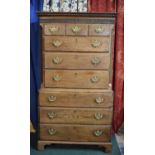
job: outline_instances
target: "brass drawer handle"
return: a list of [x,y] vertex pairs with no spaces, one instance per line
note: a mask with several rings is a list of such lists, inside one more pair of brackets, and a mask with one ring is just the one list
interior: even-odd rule
[[54,112],[48,112],[47,115],[50,119],[54,119],[56,117],[56,113]]
[[95,30],[96,33],[103,33],[104,32],[104,28],[102,26],[98,26]]
[[91,63],[94,65],[100,64],[101,62],[101,60],[97,57],[96,56],[91,59]]
[[97,104],[101,104],[104,100],[104,98],[99,96],[98,98],[97,96],[95,100]]
[[93,48],[97,48],[97,47],[101,46],[101,41],[96,40],[91,43],[91,44]]
[[57,56],[55,57],[54,57],[52,61],[53,61],[54,64],[61,64],[63,60],[61,57]]
[[57,26],[51,26],[49,29],[52,33],[57,32],[59,31],[59,27]]
[[99,81],[99,77],[95,76],[94,76],[90,79],[92,83],[97,83]]
[[72,31],[73,33],[77,33],[81,31],[81,28],[78,26],[74,26],[73,28],[72,26]]
[[56,74],[53,78],[54,81],[59,81],[63,78],[61,76],[57,74],[57,76]]
[[62,45],[62,41],[56,40],[55,39],[52,43],[52,45],[56,47],[60,47]]
[[51,136],[55,135],[57,131],[55,129],[51,128],[48,130],[49,135]]
[[104,98],[102,97],[96,97],[96,99],[95,100],[97,104],[101,104],[104,100]]
[[56,101],[56,96],[49,96],[48,99],[49,102],[53,102]]
[[94,130],[94,135],[97,137],[101,136],[102,134],[103,136],[103,131],[101,130],[96,130],[95,132]]
[[96,120],[100,120],[103,119],[103,114],[102,114],[98,112],[96,114],[95,112],[95,116],[94,114]]

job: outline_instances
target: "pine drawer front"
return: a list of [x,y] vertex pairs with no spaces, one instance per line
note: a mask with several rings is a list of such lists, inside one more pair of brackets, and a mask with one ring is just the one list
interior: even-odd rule
[[104,108],[112,107],[113,105],[113,92],[111,91],[107,91],[97,90],[99,91],[93,90],[87,91],[79,89],[80,90],[68,90],[56,89],[52,90],[46,89],[42,89],[39,94],[39,102],[40,106],[55,107],[97,107],[106,107]]
[[105,109],[97,108],[58,108],[40,107],[40,122],[43,123],[53,123],[76,124],[91,124],[110,125],[112,121],[112,108]]
[[70,141],[79,142],[77,141],[84,142],[109,142],[110,140],[110,126],[106,125],[108,126],[92,125],[65,125],[59,124],[61,125],[55,124],[40,124],[40,139],[43,140],[61,141]]
[[94,36],[110,36],[112,32],[113,25],[107,24],[93,24],[89,25],[89,35]]
[[85,70],[87,71],[81,70],[45,70],[45,87],[58,88],[108,88],[109,86],[109,72],[107,71],[103,71]]
[[72,35],[72,36],[76,35],[79,36],[77,35],[86,36],[88,35],[88,25],[86,24],[67,24],[66,27],[66,35]]
[[103,37],[79,37],[67,36],[69,37],[63,36],[45,36],[43,37],[44,43],[44,50],[47,51],[60,51],[73,52],[77,51],[82,52],[109,52],[110,48],[110,37],[107,36]]
[[45,68],[50,69],[109,69],[110,63],[110,54],[108,53],[73,53],[58,53],[50,52],[52,53],[47,52],[45,54],[44,52],[45,62]]
[[65,35],[65,24],[53,23],[51,24],[45,24],[44,29],[44,35]]

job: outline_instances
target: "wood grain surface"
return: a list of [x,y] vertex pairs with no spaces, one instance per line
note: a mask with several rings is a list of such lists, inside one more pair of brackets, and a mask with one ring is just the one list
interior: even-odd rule
[[[54,52],[50,52],[52,53],[47,52],[45,54],[44,52],[45,62],[45,68],[50,69],[97,69],[109,69],[110,63],[110,57],[109,53],[68,53],[58,52],[60,53]],[[59,59],[61,60],[60,63],[55,63],[54,61],[55,59]]]
[[[51,23],[49,24],[45,24],[43,29],[44,29],[43,33],[45,34],[43,35],[65,35],[65,24],[55,23]],[[56,28],[56,31],[53,31],[52,33],[51,28]]]
[[[73,23],[71,24],[66,24],[66,35],[77,36],[88,36],[88,24],[77,24]],[[77,28],[80,30],[76,32],[76,30],[74,33],[74,29]]]
[[[39,111],[40,117],[40,122],[43,123],[53,123],[76,124],[95,124],[106,125],[110,125],[112,121],[112,108],[102,109],[104,108],[64,108],[44,107],[40,107],[40,113]],[[101,116],[98,120],[97,117],[98,115],[102,115]]]
[[[48,140],[65,141],[69,141],[92,142],[109,142],[110,140],[110,126],[88,125],[69,125],[47,124],[40,124],[40,139],[43,140]],[[104,133],[102,135],[98,137],[94,135],[94,133],[96,130],[100,130]],[[55,135],[49,135],[48,130],[51,129],[57,130],[56,131]]]
[[[83,37],[63,36],[43,36],[44,46],[44,50],[51,51],[65,51],[70,52],[74,51],[87,52],[109,52],[110,48],[110,38],[108,36],[102,37]],[[62,43],[61,44],[59,47],[55,47],[53,44],[54,41],[58,41]],[[96,48],[91,45],[95,43],[95,41],[99,42],[101,44]]]
[[[79,90],[71,89],[67,89],[69,90],[63,89],[50,89],[43,88],[45,89],[41,89],[39,93],[39,104],[40,106],[55,107],[97,107],[112,107],[113,103],[113,93],[111,90],[107,91],[103,90],[97,90],[99,91],[94,90],[88,91],[90,90],[77,89]],[[103,101],[99,103],[96,102],[96,98],[97,98],[99,97],[104,100]],[[56,97],[55,101],[49,101],[49,97],[52,97],[50,96]]]
[[[92,36],[110,36],[111,35],[112,27],[113,29],[113,24],[89,24],[89,35]],[[99,29],[102,31],[100,32],[96,31]]]
[[[47,70],[46,68],[45,73],[45,87],[58,88],[108,88],[109,86],[109,73],[108,71],[104,71],[84,70],[86,71],[78,70]],[[92,82],[92,78],[95,78],[93,77],[97,77],[97,82]],[[55,77],[59,77],[60,79],[59,81],[55,81],[54,79]]]

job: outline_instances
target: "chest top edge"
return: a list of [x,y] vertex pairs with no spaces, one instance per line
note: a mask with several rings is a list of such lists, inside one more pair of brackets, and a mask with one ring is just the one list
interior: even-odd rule
[[79,13],[81,12],[76,13],[68,12],[70,13],[62,12],[46,12],[38,11],[37,14],[40,18],[45,17],[116,17],[117,13],[116,12],[102,13]]
[[98,24],[113,24],[115,23],[115,19],[116,13],[61,13],[41,12],[37,12],[38,15],[40,20],[40,23],[80,23],[95,24],[93,23]]

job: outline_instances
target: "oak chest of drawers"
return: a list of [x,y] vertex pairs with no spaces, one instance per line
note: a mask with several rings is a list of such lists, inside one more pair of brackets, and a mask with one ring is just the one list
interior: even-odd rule
[[40,18],[41,36],[42,70],[42,85],[39,91],[39,104],[38,108],[39,118],[39,132],[38,149],[43,150],[45,145],[54,144],[77,144],[98,145],[107,151],[111,151],[112,145],[110,140],[113,111],[113,93],[112,89],[113,67],[113,51],[115,14],[92,14],[82,13],[78,14],[70,13],[38,13]]

